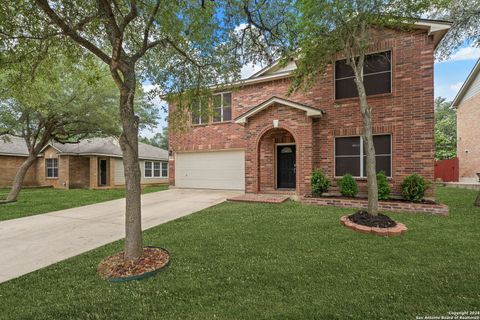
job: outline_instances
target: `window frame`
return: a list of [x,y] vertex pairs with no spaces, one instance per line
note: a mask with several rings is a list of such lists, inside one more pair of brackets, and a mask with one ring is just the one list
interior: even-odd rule
[[[160,168],[161,174],[161,178],[168,178],[169,174],[169,165],[168,161],[162,161],[160,162],[161,166]],[[164,177],[163,173],[164,169],[163,167],[164,163],[166,166],[166,174]]]
[[[225,91],[223,92],[215,93],[212,97],[211,105],[212,109],[212,124],[225,123],[231,122],[232,120],[232,113],[233,107],[232,109],[233,101],[233,96],[232,91]],[[214,115],[213,113],[215,108],[213,104],[213,100],[215,96],[217,96],[220,95],[221,97],[220,101],[221,105],[220,112],[220,121],[215,121],[214,119]],[[229,93],[231,97],[230,102],[230,108],[231,112],[230,119],[228,120],[224,120],[224,106],[225,108],[224,101],[224,95]]]
[[207,124],[209,122],[203,122],[202,115],[202,106],[200,100],[198,103],[198,113],[199,111],[198,118],[198,123],[196,123],[192,120],[194,120],[194,115],[192,111],[191,115],[191,124],[194,126],[199,126]]
[[[165,161],[164,161],[144,160],[144,171],[143,175],[145,179],[159,179],[168,178],[168,163],[169,162]],[[147,163],[150,163],[151,168],[150,171],[151,171],[151,175],[147,177]],[[159,164],[159,174],[157,177],[155,174],[155,163]],[[167,174],[165,177],[163,174],[163,166],[164,162],[167,166]]]
[[[57,158],[46,158],[45,161],[45,178],[48,179],[58,179],[59,173],[59,159]],[[54,174],[53,176],[49,176],[48,173],[49,169],[53,170]],[[53,167],[48,164],[49,161],[52,161],[56,166],[54,165]],[[56,176],[55,174],[56,171]]]
[[[338,138],[346,138],[359,137],[360,141],[360,156],[359,154],[360,162],[360,176],[353,176],[353,178],[358,179],[367,179],[367,175],[363,176],[364,166],[364,162],[363,160],[366,155],[364,152],[364,146],[363,139],[362,135],[349,135],[345,136],[335,136],[333,145],[334,147],[333,157],[334,177],[335,179],[339,179],[344,176],[336,176],[336,145],[335,140]],[[393,179],[393,133],[377,133],[372,136],[390,136],[390,154],[375,154],[375,156],[390,156],[390,176],[387,175],[387,179]]]
[[[393,51],[390,47],[389,49],[384,49],[376,51],[369,52],[365,54],[365,56],[379,54],[386,52],[390,52],[390,70],[386,71],[371,73],[367,75],[381,74],[385,73],[390,72],[390,90],[389,92],[373,94],[371,95],[367,95],[367,97],[372,97],[384,95],[389,95],[393,94],[393,64],[394,59],[393,55]],[[333,66],[333,95],[334,101],[341,101],[353,99],[359,99],[358,93],[357,91],[357,96],[344,98],[336,98],[336,91],[337,87],[336,84],[337,80],[340,80],[354,78],[354,76],[350,77],[345,77],[337,79],[336,76],[336,64],[338,61],[347,60],[345,59],[339,59],[334,61]],[[364,76],[365,78],[365,73]]]

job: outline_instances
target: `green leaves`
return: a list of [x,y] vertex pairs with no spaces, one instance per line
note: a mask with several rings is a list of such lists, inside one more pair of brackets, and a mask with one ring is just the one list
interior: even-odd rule
[[452,103],[443,98],[439,97],[435,99],[435,159],[438,160],[449,159],[456,156],[456,146],[457,142],[456,127],[457,127],[456,120],[456,108],[452,106]]
[[103,135],[119,135],[119,127],[117,107],[118,101],[118,91],[109,75],[108,70],[90,57],[72,65],[65,58],[57,57],[56,63],[46,64],[50,57],[38,66],[35,77],[28,77],[14,65],[2,69],[0,75],[0,85],[3,89],[0,98],[0,130],[16,136],[23,137],[32,142],[34,148],[39,141],[47,142],[51,139],[59,141],[72,141],[86,136]]
[[305,0],[297,0],[296,7],[300,13],[294,24],[294,30],[291,34],[291,46],[284,55],[284,59],[296,58],[298,67],[295,73],[296,77],[291,90],[306,89],[323,74],[329,66],[339,55],[347,58],[363,54],[374,39],[374,37],[381,37],[383,31],[387,28],[408,28],[410,23],[421,17],[431,6],[431,2],[426,0],[409,0],[405,1],[389,0],[357,0],[353,1]]

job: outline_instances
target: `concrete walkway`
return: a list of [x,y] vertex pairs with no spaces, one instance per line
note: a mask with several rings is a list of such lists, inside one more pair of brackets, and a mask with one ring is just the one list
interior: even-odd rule
[[[106,202],[33,216],[0,222],[0,283],[17,277],[117,240],[124,237],[124,198]],[[147,194],[142,196],[142,229],[147,229],[192,213],[222,202],[229,197],[242,194],[236,191],[176,189]]]

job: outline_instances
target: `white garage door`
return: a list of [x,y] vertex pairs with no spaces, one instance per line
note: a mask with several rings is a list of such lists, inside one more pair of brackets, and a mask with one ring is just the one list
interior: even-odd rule
[[183,188],[196,188],[223,189],[245,190],[245,158],[243,149],[233,151],[218,151],[204,152],[176,153],[175,164],[175,186]]

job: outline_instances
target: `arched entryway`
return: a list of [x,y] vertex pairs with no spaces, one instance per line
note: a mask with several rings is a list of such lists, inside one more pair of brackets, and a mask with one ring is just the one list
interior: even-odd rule
[[284,128],[272,128],[263,134],[258,143],[257,149],[258,191],[264,193],[273,192],[279,190],[296,190],[297,184],[297,158],[298,150],[294,136],[291,132]]

